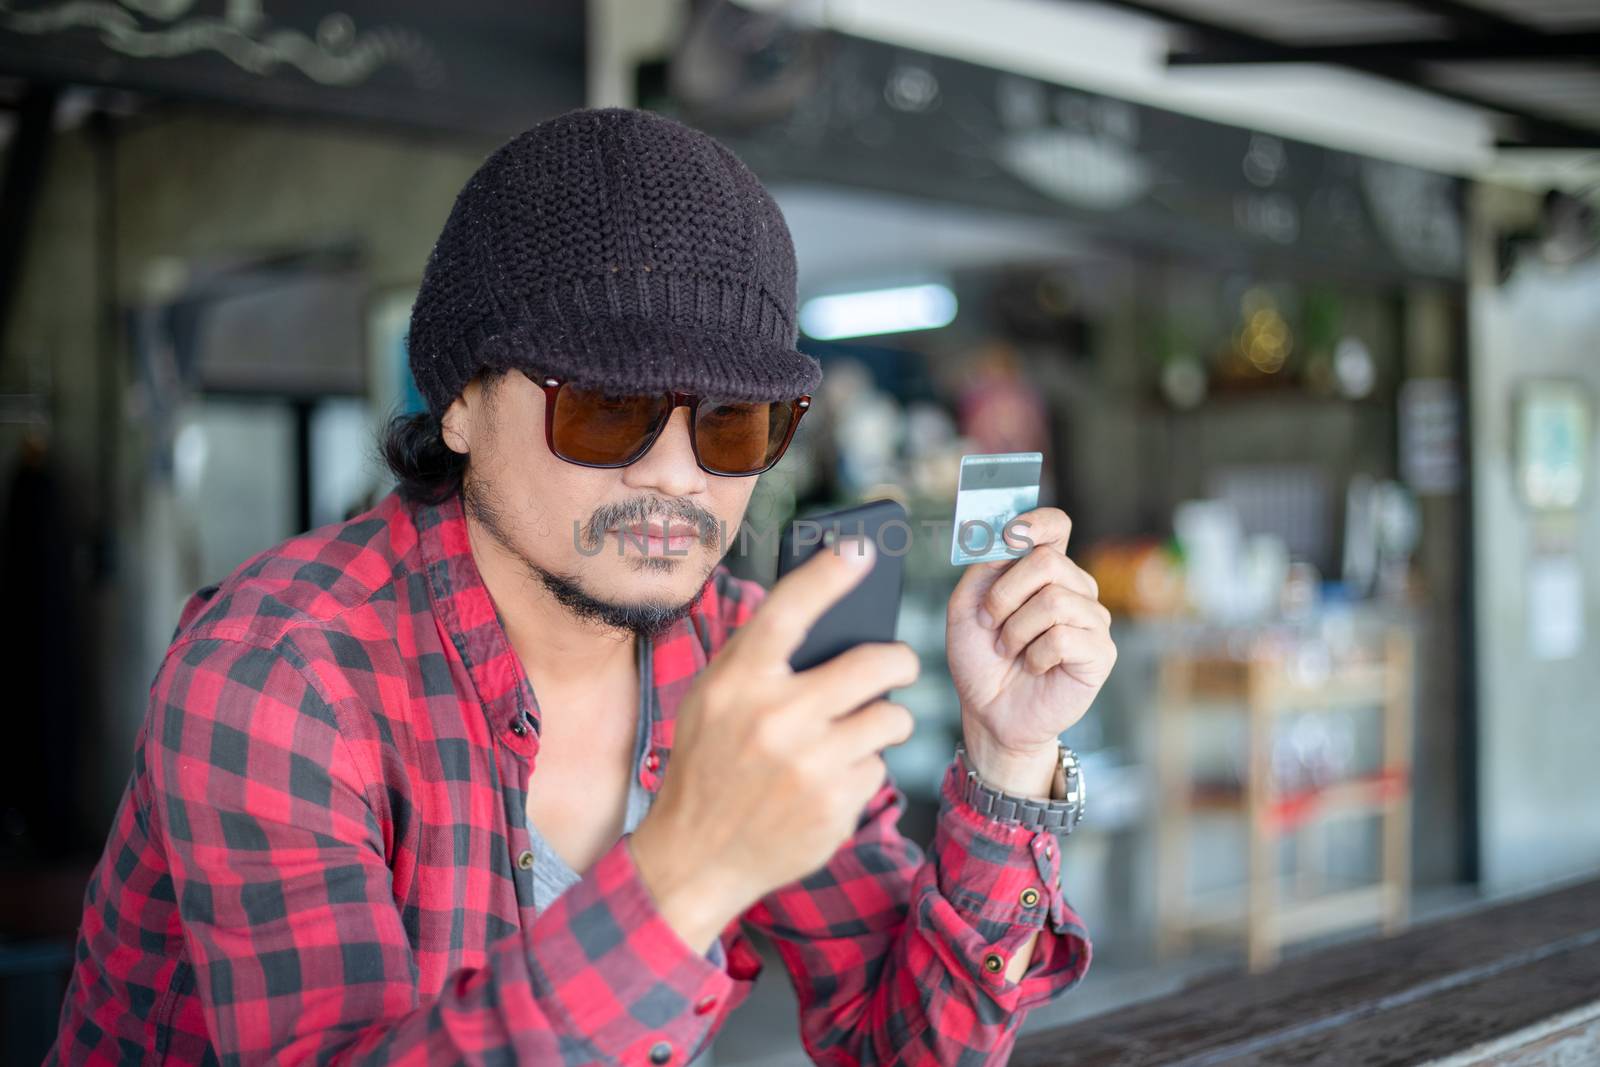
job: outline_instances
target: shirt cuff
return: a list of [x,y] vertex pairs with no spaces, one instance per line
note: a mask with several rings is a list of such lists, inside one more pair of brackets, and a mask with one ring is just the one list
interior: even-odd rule
[[[1056,998],[1083,979],[1091,957],[1091,946],[1084,923],[1067,902],[1062,888],[1060,839],[1052,830],[1033,830],[986,815],[962,798],[963,777],[958,761],[952,760],[941,782],[939,812],[933,847],[939,891],[975,936],[963,948],[974,977],[999,1000],[1021,1010]],[[1009,982],[1004,973],[1016,951],[1034,934],[1039,935],[1021,982]]]
[[689,945],[664,918],[633,860],[629,835],[622,836],[594,865],[588,873],[554,900],[539,918],[534,946],[537,973],[573,1023],[575,1033],[584,1034],[609,1062],[686,1065],[704,1042],[734,983],[727,970],[710,959],[716,950],[704,953]]

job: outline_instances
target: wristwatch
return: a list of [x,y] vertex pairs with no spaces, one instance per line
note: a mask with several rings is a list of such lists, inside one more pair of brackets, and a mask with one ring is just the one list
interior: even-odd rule
[[1004,792],[984,783],[968,761],[964,741],[956,744],[956,759],[963,778],[963,798],[979,811],[998,821],[1037,830],[1048,830],[1060,834],[1070,834],[1083,817],[1086,792],[1081,763],[1073,750],[1058,742],[1059,751],[1055,767],[1051,796],[1047,798],[1024,797]]

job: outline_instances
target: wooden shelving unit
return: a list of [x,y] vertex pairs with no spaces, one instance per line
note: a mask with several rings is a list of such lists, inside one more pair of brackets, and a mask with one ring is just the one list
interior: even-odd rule
[[[1200,930],[1242,930],[1249,966],[1256,972],[1275,963],[1286,943],[1377,922],[1389,933],[1406,923],[1409,888],[1413,674],[1413,640],[1407,628],[1393,625],[1385,630],[1379,659],[1335,668],[1314,686],[1297,683],[1278,656],[1261,651],[1241,658],[1176,650],[1162,656],[1156,729],[1158,797],[1157,852],[1158,888],[1157,950],[1164,958],[1183,951]],[[1275,793],[1270,779],[1273,730],[1284,714],[1340,710],[1375,705],[1383,717],[1379,773],[1287,794]],[[1313,826],[1331,817],[1371,814],[1381,818],[1380,879],[1374,884],[1325,890],[1319,870],[1295,871],[1296,900],[1286,896],[1277,867],[1279,843],[1288,829]],[[1194,812],[1237,811],[1249,825],[1246,888],[1197,897],[1188,892],[1190,820]],[[1196,790],[1192,777],[1187,740],[1192,721],[1200,706],[1229,709],[1247,718],[1248,752],[1244,780],[1235,788]]]

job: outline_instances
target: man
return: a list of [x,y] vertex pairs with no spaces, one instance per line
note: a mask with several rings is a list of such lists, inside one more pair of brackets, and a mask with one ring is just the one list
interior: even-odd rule
[[[88,897],[54,1060],[255,1063],[687,1063],[747,995],[762,964],[742,927],[770,934],[799,993],[805,1046],[818,1062],[937,1063],[1008,1054],[1023,1014],[1081,980],[1091,946],[1060,891],[1057,835],[979,812],[951,762],[931,858],[896,832],[904,801],[878,753],[910,735],[910,713],[875,696],[912,682],[918,664],[905,644],[865,645],[798,675],[786,663],[808,626],[868,569],[871,547],[822,553],[768,593],[721,567],[722,530],[738,528],[758,473],[780,457],[821,370],[795,347],[795,253],[780,211],[753,175],[717,141],[662,116],[591,108],[544,122],[495,151],[464,187],[427,264],[411,324],[411,365],[429,412],[393,424],[386,452],[401,485],[367,514],[269,549],[190,600],[154,683],[129,785]],[[950,658],[972,770],[991,788],[1042,799],[1052,793],[1062,731],[1084,713],[1116,657],[1093,582],[1066,558],[1067,517],[1045,508],[1029,513],[1032,549],[1016,560],[971,567],[949,603]]]

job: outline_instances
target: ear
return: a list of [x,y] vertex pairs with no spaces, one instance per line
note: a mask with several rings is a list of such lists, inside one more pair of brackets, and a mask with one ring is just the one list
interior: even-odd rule
[[441,434],[447,446],[456,453],[465,455],[470,453],[471,430],[473,419],[478,382],[474,380],[468,383],[462,394],[453,400],[441,417]]

